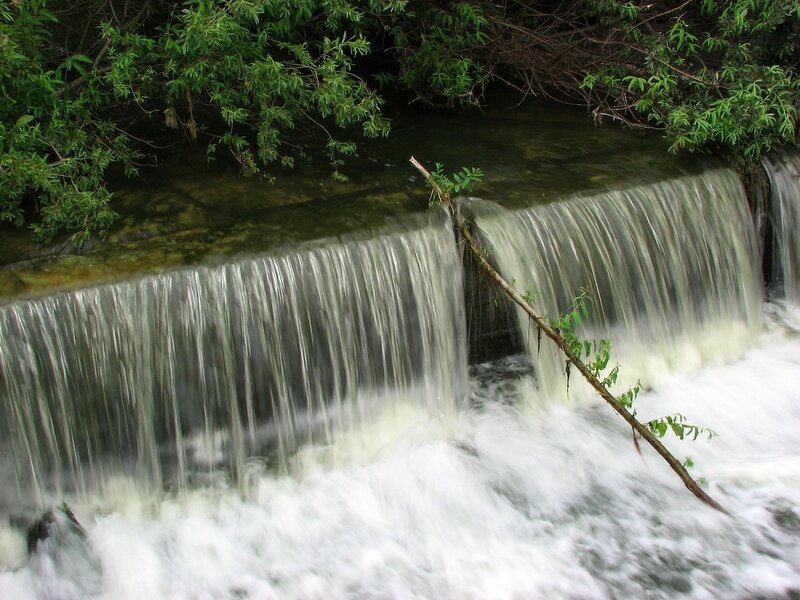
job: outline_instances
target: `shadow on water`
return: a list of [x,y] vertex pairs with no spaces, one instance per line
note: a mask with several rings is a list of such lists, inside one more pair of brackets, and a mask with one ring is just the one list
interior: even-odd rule
[[666,156],[660,138],[611,127],[595,128],[583,112],[534,101],[518,106],[516,100],[501,97],[484,113],[454,114],[415,111],[408,107],[389,108],[394,130],[388,139],[361,141],[358,155],[348,160],[343,170],[350,180],[343,183],[332,180],[325,158],[298,162],[296,169],[275,168],[275,180],[240,177],[237,164],[222,153],[216,162],[207,162],[203,148],[178,146],[160,153],[158,169],[144,168],[140,177],[131,181],[117,176],[110,185],[115,192],[113,208],[121,215],[103,243],[91,242],[78,254],[67,242],[46,247],[35,243],[29,230],[3,226],[0,241],[0,299],[34,296],[183,267],[227,261],[230,257],[288,248],[307,241],[380,228],[411,213],[427,211],[426,188],[406,162],[412,154],[430,166],[439,161],[454,171],[463,166],[479,166],[487,175],[479,194],[510,207],[550,201],[580,192],[590,192],[638,184],[700,170],[706,161]]

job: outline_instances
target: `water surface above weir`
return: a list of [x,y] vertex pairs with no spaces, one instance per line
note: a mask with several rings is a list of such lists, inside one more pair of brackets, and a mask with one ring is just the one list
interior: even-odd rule
[[393,227],[410,214],[427,211],[425,186],[406,160],[413,154],[431,168],[439,161],[451,172],[463,166],[479,166],[487,176],[477,193],[508,207],[545,202],[573,195],[640,184],[701,170],[710,161],[695,156],[677,157],[666,155],[661,138],[613,127],[595,127],[583,111],[537,102],[518,105],[516,98],[494,98],[486,111],[461,115],[413,110],[406,106],[386,110],[393,121],[393,131],[387,139],[361,140],[358,155],[349,159],[341,170],[350,180],[342,183],[332,180],[326,159],[320,155],[289,170],[276,167],[272,184],[264,178],[240,176],[238,165],[221,153],[217,162],[207,162],[202,147],[181,145],[160,152],[158,168],[142,168],[140,177],[129,181],[121,177],[111,182],[115,193],[112,207],[121,215],[103,243],[90,242],[83,253],[69,252],[69,244],[35,245],[29,230],[4,227],[0,245],[0,300],[39,295],[189,266],[229,262],[233,256],[285,250],[310,241]]

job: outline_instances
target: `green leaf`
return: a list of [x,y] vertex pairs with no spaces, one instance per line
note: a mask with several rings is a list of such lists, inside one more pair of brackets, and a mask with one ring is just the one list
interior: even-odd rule
[[15,126],[17,128],[21,128],[33,121],[35,117],[31,115],[21,115],[16,121]]

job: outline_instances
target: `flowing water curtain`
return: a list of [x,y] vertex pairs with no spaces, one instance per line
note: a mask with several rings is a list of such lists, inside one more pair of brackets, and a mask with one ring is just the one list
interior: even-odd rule
[[772,292],[776,297],[783,298],[796,305],[800,300],[800,151],[786,149],[763,157],[762,163],[769,179],[771,191],[771,200],[772,246],[770,250],[772,255]]
[[267,452],[281,465],[300,443],[330,441],[337,432],[357,427],[379,415],[387,403],[406,402],[423,406],[436,416],[450,412],[466,387],[466,346],[461,272],[449,229],[441,221],[418,229],[324,246],[293,254],[260,257],[214,268],[197,268],[0,307],[0,356],[2,407],[13,440],[15,464],[25,479],[57,474],[56,480],[41,485],[88,489],[104,474],[104,466],[134,462],[145,483],[160,486],[162,478],[182,483],[191,469],[212,470],[222,466],[236,473],[250,454]]
[[[623,364],[622,376],[639,377],[646,383],[667,370],[696,365],[710,357],[743,350],[746,338],[761,326],[761,283],[753,225],[741,183],[733,171],[719,169],[692,176],[509,212],[476,203],[476,219],[503,274],[518,290],[532,292],[535,305],[552,319],[567,309],[580,287],[586,288],[591,299],[589,323],[577,332],[584,339],[611,338],[613,359]],[[545,343],[539,352],[535,331],[531,331],[525,316],[520,314],[520,326],[537,365],[539,385],[548,397],[566,394],[563,360]]]

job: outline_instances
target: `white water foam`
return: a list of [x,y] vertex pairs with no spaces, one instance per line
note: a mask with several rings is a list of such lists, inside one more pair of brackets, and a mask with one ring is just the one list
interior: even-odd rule
[[154,513],[132,495],[100,499],[97,507],[76,506],[88,532],[85,542],[68,533],[45,542],[29,561],[21,555],[21,535],[7,526],[0,531],[0,598],[6,600],[53,599],[176,599],[495,598],[791,598],[800,592],[800,333],[791,324],[800,322],[800,311],[786,308],[769,318],[771,327],[758,345],[737,362],[713,364],[693,373],[676,376],[639,397],[639,413],[645,417],[678,411],[720,433],[713,441],[681,442],[671,437],[666,443],[680,457],[691,455],[708,482],[708,491],[734,514],[732,519],[705,507],[689,494],[662,461],[644,446],[639,457],[624,424],[600,403],[543,406],[524,403],[532,385],[525,359],[511,359],[474,369],[471,405],[461,411],[453,428],[410,412],[375,432],[382,442],[353,453],[350,465],[328,468],[324,455],[329,449],[306,450],[302,476],[272,477],[254,467],[245,496],[219,485],[161,501]]

